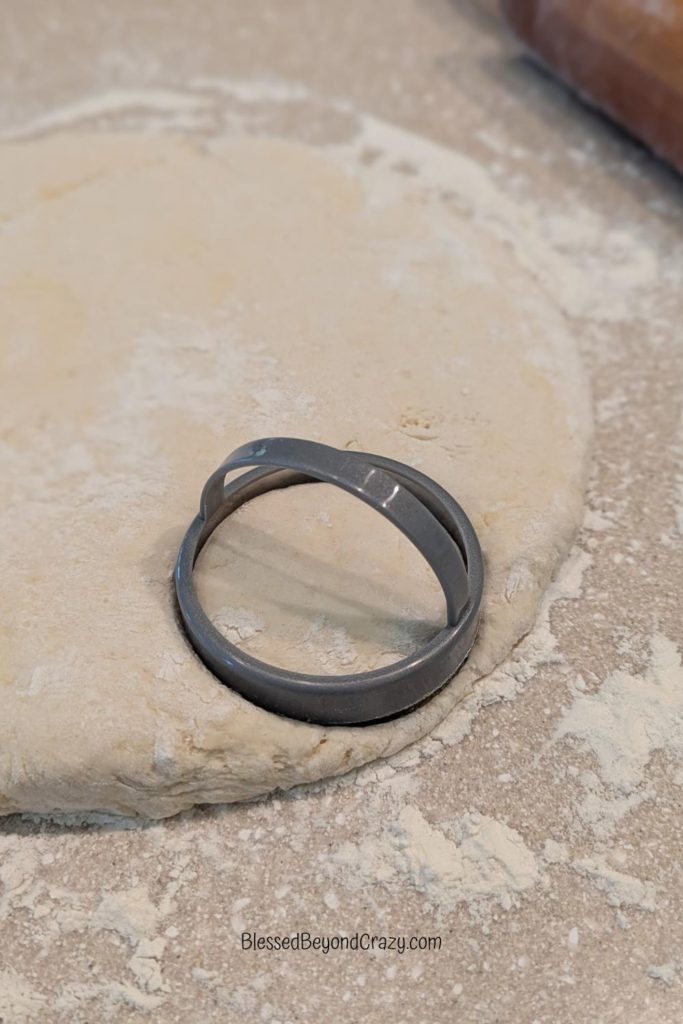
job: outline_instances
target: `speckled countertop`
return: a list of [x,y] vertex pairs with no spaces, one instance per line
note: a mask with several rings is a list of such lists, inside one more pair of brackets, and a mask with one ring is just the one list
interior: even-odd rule
[[[344,101],[305,116],[290,103],[286,130],[299,138],[344,138],[344,103],[464,152],[487,166],[499,185],[524,208],[547,211],[547,237],[586,273],[604,277],[605,301],[597,308],[582,299],[580,276],[567,287],[568,313],[591,375],[596,414],[595,452],[584,529],[535,632],[463,710],[454,727],[391,760],[343,778],[247,805],[201,809],[158,824],[92,818],[52,821],[16,816],[0,820],[0,1021],[267,1021],[549,1022],[678,1022],[683,1002],[681,803],[683,780],[683,640],[682,345],[683,195],[679,178],[522,58],[489,3],[405,0],[227,3],[56,1],[48,6],[5,0],[0,41],[0,131],[6,132],[106,90],[176,90],[197,79],[299,84],[310,95]],[[318,935],[441,936],[440,950],[242,951],[239,933],[287,934],[298,930]]]

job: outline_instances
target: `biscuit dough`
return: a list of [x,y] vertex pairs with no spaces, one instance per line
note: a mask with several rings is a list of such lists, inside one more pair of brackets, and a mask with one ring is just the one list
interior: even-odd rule
[[[200,802],[234,801],[330,776],[398,750],[428,733],[529,628],[544,589],[573,537],[580,516],[589,417],[585,384],[563,318],[505,247],[439,197],[427,195],[409,176],[396,174],[383,191],[359,163],[354,172],[326,152],[272,139],[225,142],[206,149],[182,139],[113,135],[58,136],[2,147],[0,186],[0,446],[2,562],[0,633],[0,812],[92,809],[164,817]],[[243,440],[282,433],[385,454],[420,467],[451,490],[472,518],[486,555],[488,576],[481,636],[465,669],[432,702],[393,722],[368,727],[324,728],[283,719],[251,705],[214,679],[190,650],[176,620],[170,577],[179,541],[194,514],[204,479]],[[197,568],[202,597],[217,625],[259,657],[305,671],[348,672],[395,660],[437,629],[443,613],[439,588],[419,554],[379,516],[347,495],[318,484],[263,496],[225,522],[210,540]]]

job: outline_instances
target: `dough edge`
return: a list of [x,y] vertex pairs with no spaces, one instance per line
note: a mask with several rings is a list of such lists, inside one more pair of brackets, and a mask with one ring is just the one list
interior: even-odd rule
[[[116,814],[165,818],[199,803],[221,803],[248,799],[345,773],[377,758],[386,758],[427,735],[471,692],[476,681],[494,669],[533,624],[542,595],[569,549],[581,520],[584,499],[576,480],[585,478],[590,420],[585,379],[575,350],[566,354],[574,369],[573,379],[567,378],[564,386],[577,421],[571,451],[575,464],[571,467],[572,485],[568,486],[553,524],[554,552],[542,567],[534,565],[533,582],[506,633],[487,637],[476,646],[468,664],[437,696],[417,710],[394,721],[373,726],[327,728],[281,719],[238,699],[222,709],[220,700],[199,706],[194,703],[188,722],[188,695],[183,694],[174,717],[164,708],[164,722],[156,738],[155,757],[151,758],[147,734],[132,730],[126,750],[126,773],[117,758],[109,765],[106,751],[94,776],[92,763],[73,764],[59,777],[41,777],[40,766],[28,764],[4,776],[0,790],[0,813],[27,812],[69,812],[101,810]],[[173,592],[169,584],[167,614],[175,615]],[[252,737],[246,747],[241,737],[247,727]]]

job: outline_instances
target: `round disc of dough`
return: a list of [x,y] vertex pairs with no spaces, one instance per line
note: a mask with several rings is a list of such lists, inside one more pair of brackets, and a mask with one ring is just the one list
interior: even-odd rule
[[[441,200],[409,184],[381,189],[324,152],[273,139],[219,144],[209,152],[180,140],[111,135],[58,137],[3,148],[0,187],[0,451],[3,553],[0,629],[0,812],[96,809],[164,817],[196,803],[236,800],[339,773],[397,750],[427,733],[530,626],[544,588],[572,538],[580,514],[587,417],[583,377],[561,316],[504,248]],[[180,539],[196,511],[203,481],[233,447],[247,440],[276,433],[394,456],[427,472],[453,493],[473,520],[485,551],[488,573],[482,634],[465,669],[432,701],[399,720],[369,727],[325,728],[288,720],[254,707],[217,681],[193,654],[177,624],[170,576]],[[260,658],[307,671],[349,672],[396,660],[438,629],[443,614],[440,590],[418,553],[379,516],[333,488],[315,484],[263,496],[222,524],[200,559],[197,572],[203,601],[220,629]]]

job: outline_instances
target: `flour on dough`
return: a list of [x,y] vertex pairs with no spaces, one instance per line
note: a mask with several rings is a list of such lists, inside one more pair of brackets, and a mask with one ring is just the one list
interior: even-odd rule
[[[209,153],[183,139],[110,134],[58,136],[3,147],[0,189],[0,473],[5,484],[0,523],[4,541],[0,652],[0,812],[97,809],[164,817],[199,802],[233,801],[333,775],[398,750],[429,732],[530,627],[546,585],[572,540],[580,516],[589,413],[583,376],[565,320],[503,245],[440,199],[399,174],[378,203],[377,176],[322,151],[272,139],[216,143]],[[482,633],[467,666],[433,701],[397,721],[365,728],[325,728],[281,719],[251,705],[217,682],[191,652],[176,622],[170,577],[178,545],[208,474],[237,443],[269,434],[287,434],[388,455],[418,466],[453,492],[470,515],[483,543],[488,572]],[[397,659],[437,630],[443,614],[439,589],[419,556],[380,516],[330,488],[319,485],[264,496],[221,526],[197,566],[201,597],[219,627],[255,655],[310,672],[358,671]]]

